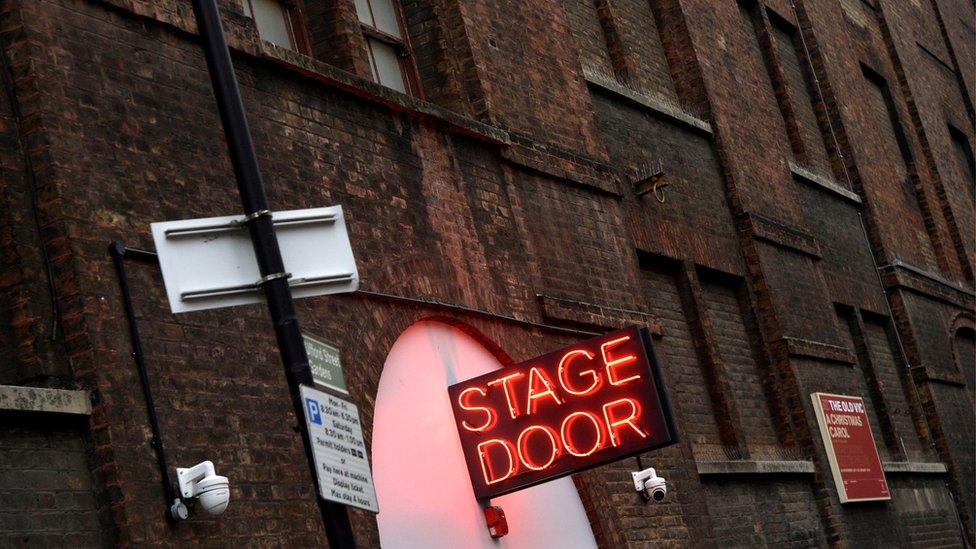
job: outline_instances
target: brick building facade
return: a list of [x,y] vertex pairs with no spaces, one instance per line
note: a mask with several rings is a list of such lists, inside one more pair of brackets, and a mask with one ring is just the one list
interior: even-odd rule
[[[973,3],[961,0],[400,0],[397,29],[363,19],[364,0],[222,1],[222,12],[271,203],[278,210],[342,204],[363,283],[358,293],[296,302],[303,327],[342,348],[345,373],[370,439],[373,407],[384,361],[401,332],[425,318],[462,327],[507,361],[520,361],[594,334],[633,324],[652,328],[682,437],[680,444],[645,456],[669,480],[673,497],[660,506],[643,502],[630,485],[631,459],[574,476],[597,542],[609,548],[668,542],[689,546],[972,546],[976,500],[974,257],[976,253],[973,158],[976,37]],[[165,445],[173,466],[212,458],[232,481],[232,504],[224,517],[165,523],[164,499],[109,241],[151,251],[150,222],[235,214],[240,208],[190,5],[184,0],[5,0],[0,3],[0,257],[0,384],[50,404],[0,399],[0,544],[81,545],[246,542],[270,545],[326,544],[266,312],[260,305],[173,316],[156,265],[131,261],[127,270]],[[809,396],[813,391],[863,396],[893,498],[887,503],[840,504]],[[380,543],[374,515],[350,511],[357,541],[366,548]],[[278,7],[283,35],[264,30],[267,6]],[[86,390],[90,408],[56,404]]]

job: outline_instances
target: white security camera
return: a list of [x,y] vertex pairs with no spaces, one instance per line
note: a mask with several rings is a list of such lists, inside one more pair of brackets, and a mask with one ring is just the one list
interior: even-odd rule
[[638,472],[631,472],[636,491],[641,493],[646,499],[661,502],[666,498],[667,492],[666,480],[664,478],[657,476],[656,472],[654,468],[649,468]]
[[[208,514],[212,516],[217,516],[223,513],[228,506],[230,495],[228,478],[216,475],[214,466],[211,461],[205,461],[190,468],[177,468],[177,476],[181,495],[184,500],[196,499],[199,506]],[[186,518],[188,514],[182,502],[176,502],[173,506],[182,508],[171,510],[171,514],[176,518],[182,520]]]

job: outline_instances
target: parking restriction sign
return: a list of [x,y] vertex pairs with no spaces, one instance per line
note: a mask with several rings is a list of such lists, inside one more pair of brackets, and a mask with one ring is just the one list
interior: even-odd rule
[[325,499],[375,512],[379,512],[357,406],[352,403],[311,387],[302,385],[301,397],[313,450],[319,493]]

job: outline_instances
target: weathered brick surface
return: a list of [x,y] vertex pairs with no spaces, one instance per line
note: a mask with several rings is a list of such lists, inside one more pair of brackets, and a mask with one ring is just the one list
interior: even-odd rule
[[887,313],[883,295],[878,286],[871,250],[867,248],[863,225],[857,206],[842,200],[822,188],[815,188],[804,184],[801,194],[801,204],[808,219],[830,219],[829,223],[811,223],[809,229],[819,244],[824,259],[816,263],[822,272],[831,296],[835,301],[858,306],[862,309],[882,313]]
[[959,327],[955,332],[953,339],[953,343],[954,363],[963,375],[966,381],[967,388],[971,395],[976,387],[976,335],[971,327]]
[[687,314],[680,295],[677,274],[670,270],[652,267],[644,270],[643,276],[648,305],[662,323],[667,336],[661,339],[656,350],[667,367],[667,381],[675,407],[682,418],[688,418],[683,423],[682,435],[699,454],[722,455],[722,443],[714,408],[707,389],[707,382],[687,319]]
[[626,49],[623,53],[631,59],[634,67],[633,74],[629,74],[627,81],[631,86],[639,90],[671,99],[677,99],[670,76],[666,58],[652,11],[648,9],[647,3],[639,0],[619,0],[615,2],[606,2],[617,7],[616,14],[619,22],[621,38]]
[[[0,168],[4,174],[0,181],[0,282],[0,308],[4,313],[0,318],[0,383],[24,383],[37,382],[62,387],[71,387],[71,374],[59,350],[59,344],[53,337],[62,328],[58,314],[52,305],[56,297],[47,283],[50,272],[44,262],[45,255],[50,256],[50,251],[44,247],[38,232],[45,227],[37,212],[51,200],[50,186],[37,181],[38,172],[25,153],[25,148],[36,147],[43,142],[34,124],[19,117],[18,113],[23,114],[19,100],[10,94],[17,76],[8,65],[18,54],[23,55],[23,47],[6,51],[0,73],[4,91],[0,103]],[[16,27],[19,23],[19,14],[12,10],[0,13],[4,26]]]
[[[350,73],[314,74],[321,65],[268,54],[234,2],[225,2],[224,16],[271,203],[275,210],[343,204],[365,291],[381,292],[302,300],[297,307],[304,328],[341,346],[347,379],[370,437],[374,398],[386,355],[399,334],[418,319],[436,318],[463,326],[511,363],[576,340],[565,328],[604,329],[621,321],[652,326],[683,439],[680,445],[643,457],[670,480],[672,498],[662,505],[646,505],[631,487],[632,458],[577,475],[577,484],[598,538],[605,546],[959,545],[957,510],[972,541],[973,467],[972,343],[957,331],[972,314],[973,203],[947,125],[972,138],[972,75],[950,75],[974,57],[967,33],[973,7],[965,1],[807,0],[763,4],[703,0],[487,2],[404,0],[404,15],[428,104],[382,90],[352,75],[369,75],[352,3],[305,1],[315,58]],[[41,0],[4,3],[0,36],[13,76],[0,108],[0,307],[0,381],[92,388],[95,402],[88,439],[74,435],[24,435],[25,445],[39,450],[60,436],[71,457],[90,451],[92,474],[73,460],[71,477],[102,497],[82,502],[55,485],[55,500],[105,512],[106,522],[62,525],[136,545],[213,544],[322,545],[323,534],[267,320],[260,305],[172,316],[155,266],[129,264],[134,302],[172,466],[212,458],[232,481],[232,505],[219,520],[200,518],[175,526],[162,521],[162,495],[115,276],[104,249],[113,238],[149,250],[151,221],[229,214],[240,210],[188,1]],[[840,506],[809,399],[815,390],[864,396],[883,459],[944,461],[950,474],[891,476],[891,503]],[[697,461],[810,460],[814,474],[700,477]],[[378,545],[376,523],[367,512],[351,512],[360,545]],[[61,323],[53,315],[40,243],[49,252]],[[635,183],[661,166],[658,192],[635,196]],[[888,293],[882,293],[874,258],[881,264]],[[31,190],[37,191],[37,231]],[[545,329],[522,322],[561,324]]]
[[912,414],[905,394],[906,386],[902,381],[902,375],[906,375],[904,365],[896,355],[897,346],[893,339],[893,334],[889,332],[886,322],[873,319],[865,319],[862,336],[866,343],[868,355],[874,366],[886,403],[894,432],[898,434],[897,440],[906,461],[925,461],[934,457],[922,444],[915,432]]
[[[908,538],[910,544],[917,546],[958,546],[964,542],[955,517],[954,503],[938,478],[923,478],[911,479],[894,478],[891,486],[893,499],[899,506],[902,534]],[[875,538],[868,543],[879,540]]]
[[527,3],[513,0],[493,3],[461,4],[473,53],[473,62],[477,67],[488,105],[488,119],[506,128],[535,136],[544,142],[599,158],[604,155],[601,144],[597,141],[592,124],[591,108],[588,102],[565,17],[556,0]]
[[773,477],[760,482],[741,480],[718,481],[705,486],[716,537],[722,540],[722,547],[808,547],[826,544],[823,531],[816,517],[816,511],[806,482],[787,478],[779,479]]
[[[880,519],[887,511],[884,505],[865,505],[849,511],[856,522],[851,524],[848,534],[852,544],[871,546],[895,546],[902,545],[936,547],[960,547],[963,542],[948,495],[938,479],[891,477],[889,481],[893,505],[897,507],[898,520],[888,523]],[[882,529],[881,524],[887,524]]]
[[26,425],[23,416],[0,416],[0,523],[0,545],[7,547],[102,547],[108,545],[112,538],[100,520],[98,509],[100,501],[92,481],[84,431],[76,425],[65,425],[65,421],[30,422],[34,425]]
[[863,395],[865,405],[869,411],[868,418],[873,433],[880,433],[876,443],[881,461],[895,461],[902,457],[900,438],[894,427],[885,393],[876,374],[876,366],[873,358],[868,349],[859,320],[854,311],[842,309],[838,311],[838,320],[842,324],[841,337],[844,341],[844,346],[856,352],[857,360],[854,366],[858,370],[842,377],[843,385],[838,387],[836,392],[843,394],[854,394]]
[[964,67],[971,67],[976,60],[976,45],[973,40],[976,35],[976,29],[972,22],[974,9],[972,4],[955,0],[934,0],[933,5],[935,14],[943,33],[943,38],[949,46],[949,54],[956,59],[954,65],[962,80],[961,93],[968,98],[970,115],[972,118],[972,107],[976,93],[976,76],[970,71],[966,71]]
[[[917,4],[893,3],[884,5],[885,23],[888,34],[888,43],[900,85],[910,92],[905,94],[908,113],[917,133],[922,158],[929,171],[931,187],[937,199],[932,205],[933,210],[940,210],[939,223],[945,222],[946,255],[952,254],[964,278],[973,280],[972,254],[976,233],[972,208],[972,183],[962,175],[957,164],[949,154],[936,154],[935,150],[948,151],[952,149],[947,125],[966,128],[970,136],[974,121],[959,87],[961,78],[956,72],[951,54],[951,44],[943,40],[933,2],[921,2]],[[972,9],[963,11],[959,15],[972,17]]]
[[607,141],[609,151],[615,163],[625,170],[625,183],[633,184],[639,169],[660,165],[663,172],[663,181],[669,185],[662,189],[663,203],[652,194],[644,195],[629,208],[629,226],[637,248],[671,257],[691,258],[695,263],[738,274],[742,270],[741,259],[735,252],[735,240],[732,216],[724,206],[722,181],[717,157],[705,138],[696,132],[664,121],[656,113],[627,104],[604,92],[594,92],[593,99],[598,127]]
[[769,399],[765,398],[761,382],[762,376],[755,351],[750,345],[750,339],[736,288],[727,284],[703,282],[702,289],[705,307],[715,335],[718,353],[722,357],[740,416],[744,436],[752,456],[758,459],[762,456],[777,457],[776,447],[778,443],[769,408]]
[[775,51],[782,66],[783,79],[790,104],[794,109],[796,136],[791,135],[791,141],[795,141],[794,150],[798,152],[798,160],[803,164],[811,167],[822,173],[830,173],[830,163],[822,131],[818,124],[817,116],[814,110],[813,97],[820,95],[809,76],[809,70],[801,61],[805,56],[804,43],[795,26],[785,21],[776,20],[771,26]]
[[606,43],[606,38],[598,14],[595,2],[591,0],[563,0],[563,6],[568,24],[572,30],[572,35],[576,44],[579,60],[583,68],[607,75],[613,75],[613,64]]
[[[974,509],[976,504],[976,464],[965,456],[972,456],[976,449],[976,428],[972,419],[972,400],[965,388],[957,385],[937,381],[920,384],[921,398],[926,414],[938,414],[940,423],[933,427],[936,446],[944,457],[947,453],[954,456],[953,462],[961,487],[957,496],[965,501],[969,509]],[[934,345],[936,338],[941,339],[939,328],[951,334],[954,325],[951,310],[936,303],[928,302],[919,296],[907,295],[905,299],[910,320],[915,328],[912,342],[918,351],[917,364],[925,365],[933,370],[950,373],[963,366],[963,362],[956,363],[951,354],[951,345]]]

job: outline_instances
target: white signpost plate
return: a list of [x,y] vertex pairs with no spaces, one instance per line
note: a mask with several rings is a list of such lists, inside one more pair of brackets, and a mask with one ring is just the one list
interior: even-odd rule
[[374,512],[379,511],[357,407],[352,403],[311,387],[302,385],[300,391],[309,434],[312,444],[320,496],[324,499]]
[[[242,305],[263,302],[263,295],[257,283],[261,277],[246,224],[241,216],[217,217],[152,223],[151,227],[171,309],[175,313]],[[341,206],[327,207],[277,212],[272,213],[283,261],[294,297],[299,298],[356,291],[359,278],[346,227]]]

